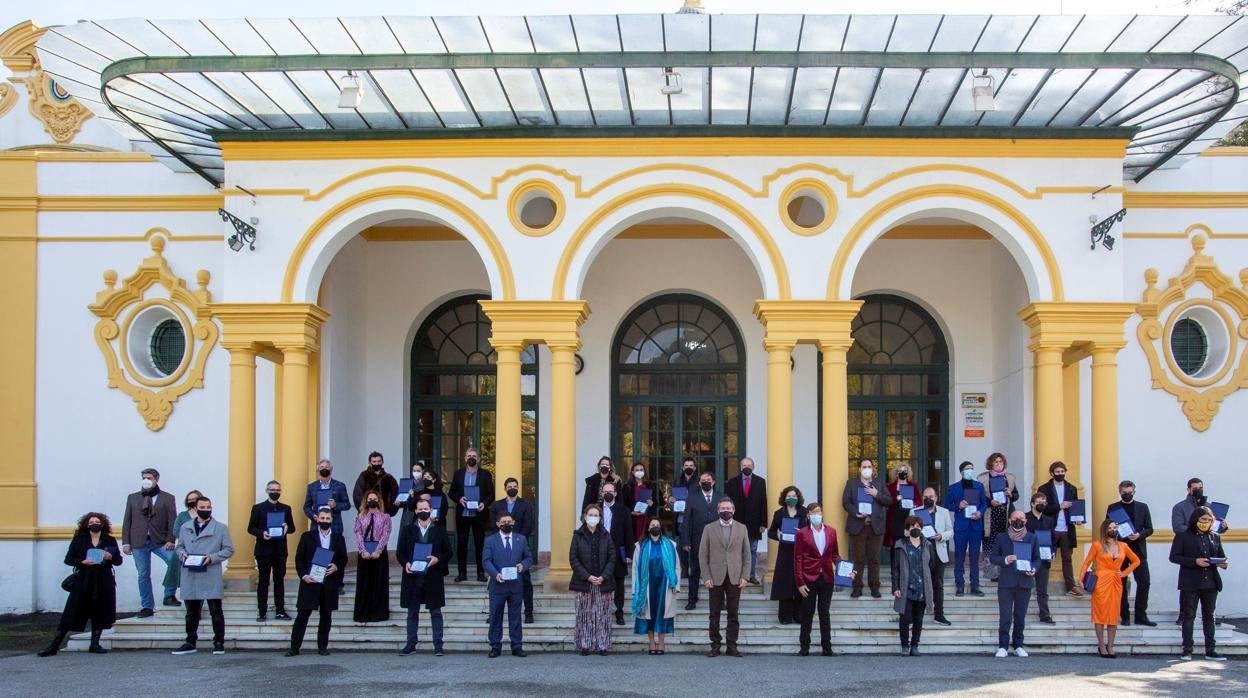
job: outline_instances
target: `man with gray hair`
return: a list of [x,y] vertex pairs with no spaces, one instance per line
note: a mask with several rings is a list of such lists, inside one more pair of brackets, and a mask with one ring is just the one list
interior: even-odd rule
[[[141,470],[141,490],[128,495],[124,514],[122,530],[122,553],[134,556],[137,574],[141,609],[138,617],[149,617],[154,615],[154,600],[150,572],[152,554],[160,557],[167,567],[178,564],[174,556],[175,538],[173,525],[177,515],[176,504],[173,495],[161,490],[159,484],[160,473],[151,467]],[[178,606],[176,587],[165,587],[164,592],[164,606]]]
[[351,504],[345,482],[332,478],[333,466],[328,459],[322,458],[317,465],[318,478],[308,485],[303,510],[310,522],[314,522],[319,509],[323,507],[330,509],[332,516],[332,533],[343,533],[342,512],[351,509]]
[[727,628],[727,656],[742,657],[738,648],[739,628],[738,611],[741,591],[747,584],[751,553],[749,534],[746,525],[734,520],[735,506],[731,498],[724,495],[717,504],[718,520],[705,525],[698,551],[699,566],[705,578],[704,584],[710,595],[709,635],[710,639],[709,657],[718,657],[721,653],[720,615],[726,604],[728,617]]

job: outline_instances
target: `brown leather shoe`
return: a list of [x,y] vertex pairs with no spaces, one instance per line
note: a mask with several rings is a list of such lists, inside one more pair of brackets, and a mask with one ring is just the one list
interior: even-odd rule
[[743,657],[743,655],[738,649],[734,648],[729,648],[725,655],[732,657],[739,658]]
[[707,657],[714,658],[720,656],[720,650],[717,648],[711,648],[709,652],[707,653]]

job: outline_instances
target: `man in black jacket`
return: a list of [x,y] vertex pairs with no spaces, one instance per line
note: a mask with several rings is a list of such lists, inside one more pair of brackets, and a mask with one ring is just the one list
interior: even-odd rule
[[[853,578],[851,598],[861,597],[864,578],[867,578],[873,598],[881,598],[879,572],[882,542],[886,524],[886,513],[892,502],[892,498],[886,486],[876,476],[871,458],[860,460],[858,477],[849,479],[843,491],[842,504],[847,513],[846,530],[852,543],[852,556],[857,575]],[[865,506],[860,506],[859,497],[860,489],[870,501],[863,501],[862,505],[869,505],[870,513],[864,512]]]
[[[455,581],[460,582],[467,580],[467,560],[468,538],[471,534],[474,543],[477,581],[487,582],[482,563],[482,555],[489,508],[495,499],[495,491],[491,473],[480,466],[478,450],[470,448],[465,451],[465,466],[454,473],[449,496],[456,504],[456,551],[458,571]],[[478,487],[479,494],[475,507],[468,507],[465,487]]]
[[1083,595],[1075,581],[1072,553],[1078,546],[1076,531],[1079,525],[1069,522],[1068,511],[1078,496],[1077,488],[1072,484],[1065,481],[1067,467],[1062,461],[1056,461],[1049,466],[1051,479],[1038,487],[1037,491],[1045,495],[1047,504],[1044,514],[1054,518],[1054,529],[1053,538],[1054,546],[1061,555],[1063,577],[1068,596],[1076,597]]
[[[338,608],[339,590],[343,583],[348,558],[343,534],[332,531],[333,515],[329,508],[323,508],[317,512],[315,528],[302,534],[296,550],[296,571],[300,578],[296,617],[292,626],[291,643],[286,657],[299,655],[310,614],[315,610],[319,612],[317,637],[318,655],[328,656],[328,641],[332,623],[332,612]],[[318,548],[332,551],[332,562],[326,566],[323,579],[319,582],[312,573],[313,561]]]
[[735,507],[734,519],[746,526],[751,548],[750,557],[749,583],[754,584],[758,583],[757,568],[757,546],[768,528],[769,518],[766,482],[764,478],[754,474],[755,463],[751,458],[745,457],[740,460],[740,474],[728,480],[725,485],[724,492],[733,502]]
[[[501,513],[511,513],[514,523],[514,531],[524,536],[526,541],[535,541],[535,517],[532,505],[527,501],[519,497],[519,482],[515,477],[509,477],[504,481],[505,498],[495,501],[490,508],[490,532],[495,534],[498,530],[497,520]],[[531,570],[526,569],[521,573],[524,597],[524,623],[534,623],[533,588],[531,577]]]
[[[690,497],[697,492],[699,476],[696,471],[696,460],[690,456],[686,456],[682,461],[682,469],[672,488],[686,488]],[[688,574],[690,567],[690,556],[683,546],[678,546],[678,557],[684,574]],[[681,540],[683,536],[682,529],[685,519],[685,512],[675,514],[675,528],[674,533],[677,539]],[[667,503],[669,507],[673,507],[676,501],[675,497],[669,496]]]
[[398,493],[398,481],[384,469],[384,458],[380,452],[374,451],[369,454],[368,465],[358,476],[353,489],[352,500],[358,513],[364,514],[366,495],[369,491],[377,492],[380,496],[380,501],[388,514],[392,516],[399,510],[395,502]]
[[[1148,618],[1147,612],[1150,587],[1150,574],[1147,556],[1147,538],[1153,534],[1153,527],[1150,510],[1146,504],[1135,500],[1135,484],[1129,480],[1124,480],[1119,485],[1119,489],[1121,501],[1110,505],[1106,513],[1112,510],[1120,508],[1125,512],[1130,521],[1135,533],[1125,538],[1124,542],[1139,557],[1140,563],[1133,574],[1136,587],[1134,620],[1136,624],[1154,627],[1158,625]],[[1121,626],[1131,625],[1127,591],[1125,588],[1121,596],[1120,613]]]
[[[285,608],[284,583],[288,553],[286,537],[295,530],[291,506],[280,502],[281,486],[275,479],[266,484],[267,499],[254,505],[249,518],[248,533],[256,538],[255,557],[259,573],[257,592],[258,622],[266,622],[270,577],[272,581],[276,611],[275,618],[279,620],[290,620]],[[280,535],[274,535],[275,531],[270,531],[268,520],[270,514],[277,514],[282,520]]]
[[1194,623],[1197,603],[1200,607],[1205,645],[1205,659],[1225,662],[1224,657],[1216,652],[1214,615],[1217,597],[1224,585],[1218,568],[1226,569],[1228,565],[1220,536],[1211,531],[1215,518],[1207,507],[1199,506],[1192,511],[1187,529],[1176,534],[1171,546],[1169,561],[1179,566],[1177,585],[1180,595],[1180,622],[1182,626],[1182,660],[1192,659]]
[[614,591],[615,621],[617,625],[623,625],[624,584],[623,580],[631,567],[634,545],[631,512],[617,492],[617,485],[612,482],[604,482],[602,486],[603,504],[603,526],[610,534],[614,551],[617,556],[614,572],[616,583]]
[[[408,609],[406,628],[406,643],[400,653],[405,656],[414,653],[418,642],[419,611],[422,603],[428,610],[432,627],[433,651],[435,656],[443,656],[443,620],[442,609],[445,605],[444,579],[449,573],[449,561],[452,555],[448,536],[443,527],[433,522],[429,500],[417,501],[414,522],[400,530],[396,557],[403,569],[400,600],[401,606]],[[430,545],[430,555],[424,561],[415,561],[412,556],[417,543]]]
[[[1026,529],[1033,534],[1039,531],[1047,531],[1051,534],[1055,525],[1054,518],[1044,513],[1047,508],[1047,496],[1041,492],[1035,492],[1031,498],[1031,510],[1026,513]],[[1036,573],[1035,579],[1037,603],[1040,622],[1049,625],[1056,624],[1051,616],[1048,603],[1048,583],[1052,561],[1042,559]]]
[[681,548],[688,554],[690,566],[688,574],[689,590],[686,610],[692,610],[696,607],[701,581],[701,573],[698,552],[706,525],[718,519],[717,506],[720,497],[714,490],[714,475],[710,470],[699,475],[699,482],[696,490],[691,488],[687,501],[684,523],[680,530]]

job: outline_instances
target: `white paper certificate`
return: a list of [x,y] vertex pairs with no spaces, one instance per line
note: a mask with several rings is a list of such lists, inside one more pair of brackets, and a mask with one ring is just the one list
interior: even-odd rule
[[900,505],[902,509],[908,510],[913,509],[914,504],[912,500],[904,498],[900,500]]
[[421,573],[426,571],[428,567],[428,560],[414,560],[409,563],[413,572],[417,573]]
[[205,566],[205,555],[188,555],[183,562],[184,567],[192,568]]
[[787,542],[794,542],[795,538],[795,534],[787,533],[780,533],[778,538],[782,541]]
[[673,501],[672,510],[675,513],[681,513],[685,511],[686,507],[686,500],[678,500],[674,502]]
[[1120,538],[1127,538],[1135,534],[1136,532],[1130,522],[1125,522],[1123,523],[1119,523],[1117,529]]
[[1039,558],[1043,561],[1048,561],[1052,560],[1053,555],[1052,548],[1045,546],[1041,546],[1039,549]]
[[317,565],[312,565],[309,572],[309,576],[319,583],[323,582],[327,573],[327,568]]
[[473,500],[466,500],[465,509],[471,512],[475,512],[479,506],[479,501]]
[[934,526],[930,525],[925,525],[922,529],[922,534],[927,538],[933,538],[937,535],[937,531],[935,530]]
[[1015,566],[1017,570],[1023,572],[1027,572],[1032,571],[1031,561],[1027,559],[1018,558],[1015,562]]
[[975,515],[977,511],[977,508],[968,506],[963,510],[965,518],[972,519]]
[[503,567],[500,571],[503,581],[509,581],[514,580],[518,578],[518,569],[514,566],[509,566],[507,567]]
[[997,491],[992,494],[993,500],[1000,504],[1004,504],[1007,502],[1007,498],[1005,492],[1001,491]]
[[841,561],[837,563],[837,570],[836,574],[846,578],[850,577],[854,570],[852,561]]
[[871,515],[872,511],[872,504],[869,502],[860,502],[858,505],[858,514]]

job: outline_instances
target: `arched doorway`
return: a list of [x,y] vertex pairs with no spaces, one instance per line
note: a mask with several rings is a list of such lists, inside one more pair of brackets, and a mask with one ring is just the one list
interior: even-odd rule
[[699,472],[712,469],[718,482],[736,475],[745,447],[745,354],[739,330],[724,310],[708,300],[689,294],[667,294],[646,301],[625,317],[613,341],[612,390],[612,449],[618,464],[644,463],[666,497],[684,456],[696,458]]
[[[411,348],[411,440],[412,462],[422,460],[437,471],[448,486],[466,448],[473,445],[480,453],[483,467],[493,472],[495,465],[496,421],[496,354],[489,342],[492,324],[477,302],[489,298],[484,295],[465,295],[448,300],[430,313],[417,332]],[[536,507],[538,500],[537,444],[537,365],[535,347],[529,345],[521,355],[521,446],[522,496]],[[503,497],[502,482],[496,482],[496,496]],[[537,535],[529,541],[536,551]]]
[[896,295],[868,295],[851,327],[854,342],[847,355],[848,368],[849,464],[851,468],[863,458],[870,458],[885,468],[890,478],[896,465],[910,463],[920,487],[932,483],[943,489],[948,457],[949,352],[943,333],[930,314],[911,301]]

